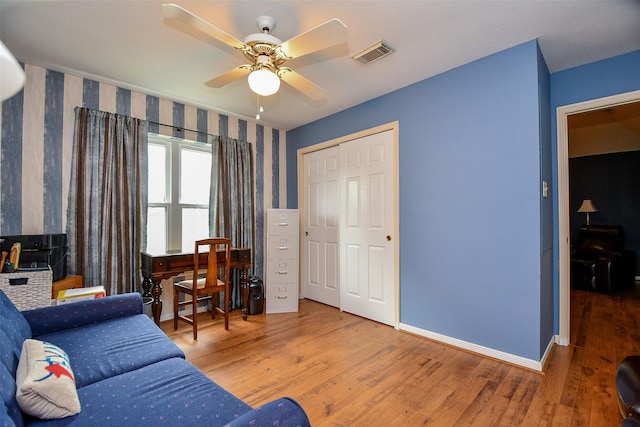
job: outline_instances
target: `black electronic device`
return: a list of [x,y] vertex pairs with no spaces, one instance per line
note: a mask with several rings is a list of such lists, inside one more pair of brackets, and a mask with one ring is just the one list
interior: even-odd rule
[[262,314],[264,306],[264,287],[262,279],[257,276],[251,276],[248,281],[249,292],[248,311],[248,315],[253,315]]
[[10,251],[13,243],[20,243],[21,247],[20,260],[18,270],[25,270],[32,271],[41,269],[50,265],[53,275],[52,281],[60,280],[67,276],[66,259],[67,247],[66,234],[42,234],[40,235],[22,235],[0,236],[0,249],[3,251]]

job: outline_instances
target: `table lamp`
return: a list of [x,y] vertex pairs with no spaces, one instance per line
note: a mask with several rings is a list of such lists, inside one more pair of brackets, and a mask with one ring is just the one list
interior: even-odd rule
[[584,199],[580,207],[577,212],[582,213],[586,213],[586,225],[590,225],[590,219],[589,214],[593,212],[597,212],[598,211],[591,200],[589,199]]

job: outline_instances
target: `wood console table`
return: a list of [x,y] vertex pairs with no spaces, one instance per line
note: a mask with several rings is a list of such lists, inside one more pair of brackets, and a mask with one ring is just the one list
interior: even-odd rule
[[[161,281],[193,270],[194,253],[183,253],[149,254],[141,251],[141,272],[144,279],[142,284],[143,296],[153,297],[152,310],[155,323],[159,324],[162,308],[160,297],[162,293]],[[242,296],[242,309],[243,319],[247,321],[248,288],[247,271],[251,266],[251,248],[231,248],[231,269],[240,270],[240,284]],[[199,264],[206,266],[209,254],[206,252],[199,255]],[[219,263],[224,263],[224,252],[219,250],[217,254]]]

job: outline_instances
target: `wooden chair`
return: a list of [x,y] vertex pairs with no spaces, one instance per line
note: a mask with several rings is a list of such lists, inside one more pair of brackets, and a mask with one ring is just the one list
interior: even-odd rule
[[[173,299],[174,317],[174,329],[178,328],[178,319],[193,325],[193,339],[197,340],[197,317],[198,302],[211,299],[212,309],[212,318],[215,318],[216,311],[223,314],[225,321],[225,330],[229,330],[230,292],[230,260],[231,244],[228,238],[210,238],[195,241],[193,279],[181,281],[173,285],[174,295]],[[192,306],[192,315],[179,315],[179,308],[184,306]],[[198,273],[202,267],[206,260],[206,277],[198,279]],[[218,260],[217,249],[224,249],[224,264]],[[220,308],[220,293],[224,293],[224,309]],[[180,301],[180,294],[190,295],[190,299]],[[208,245],[208,255],[200,249]],[[212,295],[216,295],[219,297],[214,299]],[[223,275],[218,274],[223,270]]]

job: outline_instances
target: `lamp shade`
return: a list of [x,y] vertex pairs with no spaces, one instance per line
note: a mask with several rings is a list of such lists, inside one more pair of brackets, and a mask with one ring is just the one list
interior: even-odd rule
[[24,84],[25,79],[25,75],[22,68],[14,57],[4,44],[0,40],[0,102],[5,100],[11,97],[20,91]]
[[278,92],[280,85],[280,78],[274,73],[265,68],[261,68],[250,73],[248,77],[248,82],[252,91],[262,96],[268,96]]
[[598,212],[597,211],[597,210],[592,201],[592,200],[588,199],[584,199],[582,203],[577,212],[584,213]]

